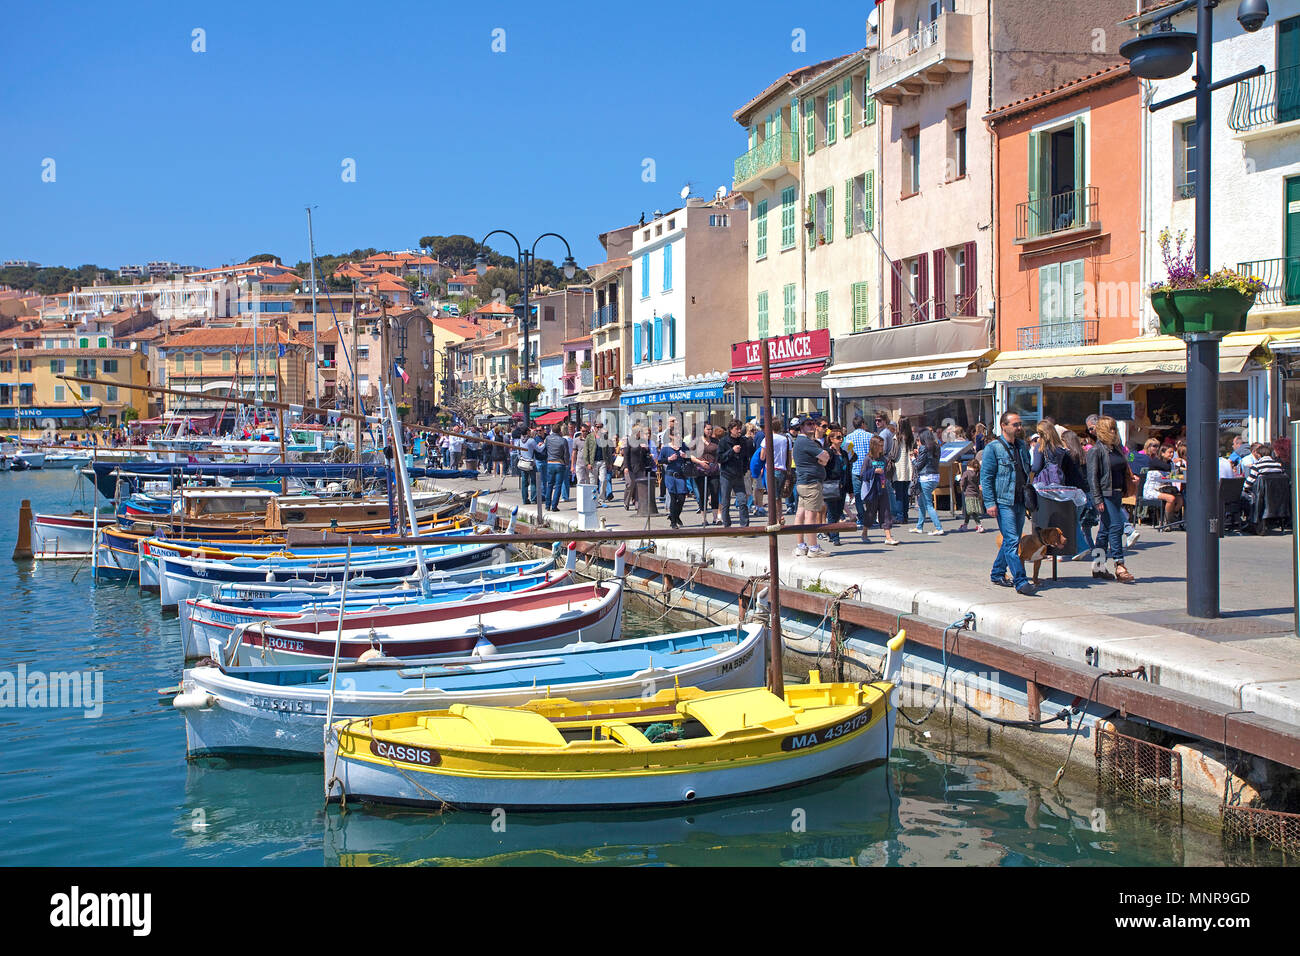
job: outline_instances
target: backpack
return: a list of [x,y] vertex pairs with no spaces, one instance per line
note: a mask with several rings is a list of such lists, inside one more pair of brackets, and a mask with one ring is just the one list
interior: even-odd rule
[[1040,486],[1061,486],[1065,484],[1062,463],[1065,452],[1061,451],[1054,459],[1048,456],[1044,456],[1044,467],[1033,479],[1034,484]]

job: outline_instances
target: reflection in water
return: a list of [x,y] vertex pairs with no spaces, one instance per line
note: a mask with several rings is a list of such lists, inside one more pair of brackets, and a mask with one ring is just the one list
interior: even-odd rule
[[[511,814],[497,830],[489,814],[455,812],[439,815],[354,806],[346,813],[324,807],[321,763],[257,759],[185,761],[183,719],[172,707],[159,705],[155,689],[176,683],[180,649],[177,619],[161,617],[156,598],[122,585],[89,586],[88,571],[72,562],[36,565],[0,561],[0,616],[8,625],[0,651],[0,671],[26,666],[104,672],[104,715],[92,721],[71,710],[7,710],[0,713],[0,842],[8,865],[366,864],[639,865],[1220,865],[1226,859],[1217,835],[1154,818],[1135,807],[1098,802],[1091,755],[1078,752],[1058,791],[1049,786],[1054,766],[1029,761],[980,733],[933,725],[931,738],[901,727],[890,764],[762,797],[669,811],[599,814]],[[29,496],[36,511],[71,511],[70,475],[58,472],[0,473],[0,494],[10,501]],[[630,633],[664,629],[657,616],[631,605],[626,622]],[[0,511],[0,554],[12,550],[15,530],[13,510]],[[1277,862],[1261,853],[1242,862]]]

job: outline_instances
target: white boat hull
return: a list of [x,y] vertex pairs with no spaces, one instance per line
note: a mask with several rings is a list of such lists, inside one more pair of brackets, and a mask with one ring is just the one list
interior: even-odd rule
[[[274,688],[229,678],[215,667],[186,670],[183,682],[186,692],[211,695],[212,701],[207,708],[185,708],[187,755],[266,754],[321,756],[324,749],[324,730],[329,698],[328,686]],[[674,685],[674,677],[681,685],[716,690],[755,686],[763,682],[766,661],[763,644],[765,631],[760,631],[758,638],[681,671],[580,683],[564,684],[549,688],[551,695],[577,700],[613,699],[657,691]],[[445,709],[455,702],[514,707],[537,698],[538,690],[532,687],[509,687],[448,694],[436,688],[406,693],[354,693],[347,691],[347,672],[339,674],[333,712],[335,719],[384,715],[403,711]]]
[[336,758],[336,734],[329,735],[324,761],[326,778],[334,783],[329,799],[337,799],[341,793],[354,800],[436,807],[444,803],[463,809],[531,809],[564,810],[664,806],[750,795],[790,787],[888,759],[892,740],[895,712],[891,706],[882,718],[857,733],[844,736],[839,741],[780,760],[724,762],[672,772],[658,768],[635,772],[522,777],[457,776],[431,772],[407,763],[394,764]]
[[[33,557],[44,560],[88,557],[91,553],[94,524],[93,516],[76,514],[72,515],[38,514],[33,515],[32,526]],[[112,514],[100,519],[106,522],[112,522]]]

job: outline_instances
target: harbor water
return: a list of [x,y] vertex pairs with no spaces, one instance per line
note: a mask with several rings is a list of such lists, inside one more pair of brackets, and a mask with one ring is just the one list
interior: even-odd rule
[[[1136,808],[1100,801],[1093,786],[1090,754],[1082,742],[1060,790],[1051,787],[1054,768],[998,749],[987,738],[936,725],[923,732],[901,722],[889,764],[776,794],[668,812],[580,814],[439,814],[323,805],[323,771],[318,761],[212,760],[186,762],[183,718],[156,693],[179,682],[179,623],[133,585],[92,583],[89,562],[12,563],[19,502],[29,497],[36,511],[67,512],[89,504],[89,486],[67,471],[0,473],[0,680],[57,672],[83,674],[87,696],[78,707],[19,706],[11,696],[0,710],[0,853],[8,865],[324,865],[423,864],[558,865],[580,863],[623,865],[1214,865],[1225,862],[1218,835],[1193,826],[1154,820]],[[662,628],[656,610],[629,602],[625,630],[630,635]]]

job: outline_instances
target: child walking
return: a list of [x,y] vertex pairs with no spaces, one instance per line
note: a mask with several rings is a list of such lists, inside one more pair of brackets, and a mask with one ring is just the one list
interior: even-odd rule
[[980,484],[980,461],[978,456],[968,462],[963,472],[960,483],[963,497],[963,512],[964,520],[961,529],[966,530],[971,519],[975,522],[977,533],[985,533],[981,523],[985,513],[982,504],[982,498]]

